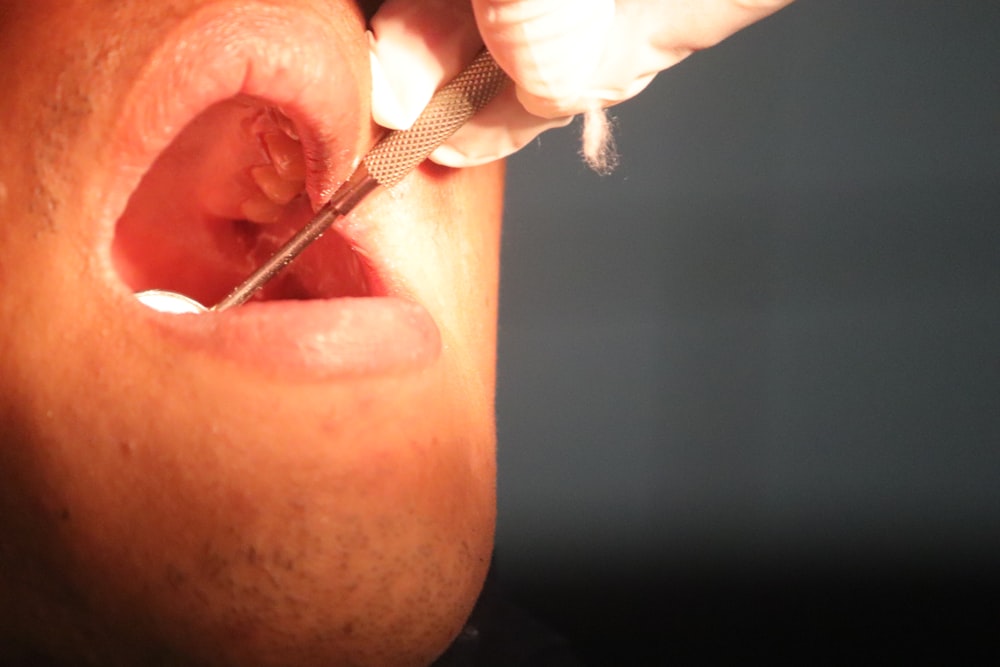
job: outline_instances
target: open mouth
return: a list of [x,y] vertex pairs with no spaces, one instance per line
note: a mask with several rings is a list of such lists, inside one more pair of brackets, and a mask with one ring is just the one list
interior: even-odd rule
[[[144,173],[115,228],[111,262],[123,282],[133,291],[163,289],[179,292],[210,306],[223,297],[306,222],[331,184],[344,177],[359,133],[359,82],[329,34],[322,34],[321,22],[300,15],[289,17],[282,10],[256,6],[252,13],[232,11],[197,16],[176,32],[155,56],[134,94],[131,122],[143,125],[127,135],[138,166]],[[351,241],[331,231],[254,297],[261,300],[336,298],[373,295],[372,273]],[[318,87],[337,90],[337,109],[332,111]]]
[[[272,254],[312,216],[312,209],[306,190],[307,166],[305,152],[295,121],[265,100],[239,95],[216,103],[197,115],[156,159],[132,195],[116,227],[112,251],[113,264],[119,276],[131,290],[165,289],[183,294],[209,306],[217,302]],[[255,300],[320,299],[374,296],[374,272],[351,243],[333,229],[254,295]]]
[[[371,123],[361,99],[368,60],[360,35],[337,35],[335,23],[281,6],[250,3],[239,12],[231,5],[202,11],[171,32],[143,70],[125,102],[115,145],[120,203],[110,243],[110,264],[119,281],[131,292],[158,289],[180,293],[210,307],[222,299],[302,227],[349,175],[371,140]],[[368,242],[364,226],[346,223],[330,229],[243,306],[207,315],[154,315],[159,328],[203,351],[253,363],[328,372],[361,372],[426,363],[440,351],[440,334],[428,311],[393,288],[398,277],[385,274],[390,263]]]

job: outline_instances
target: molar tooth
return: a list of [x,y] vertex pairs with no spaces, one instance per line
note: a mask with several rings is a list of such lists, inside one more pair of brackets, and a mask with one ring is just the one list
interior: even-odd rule
[[300,138],[296,131],[293,123],[289,117],[279,108],[269,107],[269,114],[274,122],[285,135],[297,142]]
[[250,169],[251,176],[261,191],[269,200],[278,205],[284,205],[288,203],[304,190],[304,180],[290,180],[282,177],[274,165],[260,165]]
[[262,194],[250,198],[244,201],[241,205],[241,212],[245,219],[251,222],[263,224],[269,224],[276,223],[281,217],[286,210],[284,206],[277,204]]
[[280,176],[286,179],[293,180],[304,180],[306,176],[306,165],[301,143],[281,132],[268,132],[263,134],[262,138],[271,161]]

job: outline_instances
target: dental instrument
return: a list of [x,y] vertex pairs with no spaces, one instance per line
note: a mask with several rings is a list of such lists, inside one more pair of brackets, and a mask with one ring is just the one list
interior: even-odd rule
[[466,68],[447,84],[438,90],[410,129],[390,132],[375,144],[349,178],[311,220],[269,259],[213,307],[208,308],[188,296],[166,290],[153,289],[136,293],[135,297],[146,306],[162,312],[177,313],[219,312],[244,303],[319,237],[339,218],[346,215],[379,186],[388,188],[394,186],[453,134],[476,112],[494,98],[509,80],[485,48]]

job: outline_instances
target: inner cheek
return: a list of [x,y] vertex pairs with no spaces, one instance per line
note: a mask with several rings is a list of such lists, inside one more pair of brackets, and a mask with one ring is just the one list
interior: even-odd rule
[[[179,292],[208,305],[219,300],[276,251],[313,213],[305,191],[306,161],[297,127],[278,108],[244,95],[214,104],[191,121],[155,161],[131,197],[116,227],[112,250],[113,265],[122,281],[133,291],[164,289]],[[261,300],[371,296],[367,267],[358,253],[338,234],[327,234],[257,296]]]

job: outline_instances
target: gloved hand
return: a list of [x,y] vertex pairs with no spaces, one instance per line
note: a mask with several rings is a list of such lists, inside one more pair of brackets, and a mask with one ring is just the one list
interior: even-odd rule
[[466,167],[498,159],[518,150],[545,129],[567,124],[575,114],[586,113],[583,152],[595,168],[607,167],[607,130],[602,109],[630,98],[644,89],[658,72],[671,66],[697,50],[712,46],[733,33],[789,4],[793,0],[387,0],[372,19],[370,41],[373,82],[373,116],[380,125],[401,130],[411,126],[437,87],[456,75],[475,55],[484,43],[515,83],[479,113],[430,158],[446,166]]

